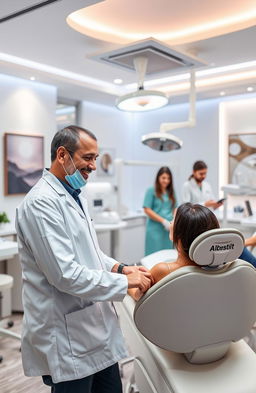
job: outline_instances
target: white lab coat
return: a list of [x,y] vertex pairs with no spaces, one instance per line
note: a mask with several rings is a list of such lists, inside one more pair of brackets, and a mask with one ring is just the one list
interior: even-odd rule
[[209,200],[215,200],[215,198],[210,185],[207,181],[203,180],[201,188],[198,185],[194,178],[192,177],[191,179],[185,182],[183,186],[182,199],[183,203],[188,202],[192,203],[193,204],[200,204],[204,205],[205,202]]
[[114,307],[111,301],[122,301],[127,292],[127,277],[123,275],[110,272],[116,261],[103,254],[99,247],[95,231],[88,213],[86,200],[81,198],[85,214],[77,203],[53,174],[45,170],[42,178],[27,195],[17,210],[16,219],[20,258],[23,272],[23,293],[24,319],[22,339],[22,357],[25,376],[51,375],[54,383],[82,378],[108,367],[127,355]]

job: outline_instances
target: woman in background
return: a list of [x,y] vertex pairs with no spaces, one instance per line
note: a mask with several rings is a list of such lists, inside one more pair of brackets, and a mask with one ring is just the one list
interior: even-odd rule
[[161,167],[157,174],[154,187],[150,187],[147,191],[145,196],[143,205],[144,211],[147,216],[145,248],[145,255],[147,255],[165,249],[173,248],[173,245],[169,238],[170,222],[173,218],[177,203],[174,190],[172,173],[168,167]]

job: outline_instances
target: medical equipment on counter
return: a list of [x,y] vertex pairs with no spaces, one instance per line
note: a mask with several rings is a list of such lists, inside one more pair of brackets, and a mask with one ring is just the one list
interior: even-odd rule
[[[206,232],[197,237],[192,244],[189,251],[190,258],[200,266],[188,266],[178,269],[165,277],[148,290],[137,304],[128,295],[123,303],[116,303],[123,333],[134,357],[134,366],[135,380],[139,393],[255,393],[256,389],[255,369],[256,365],[256,355],[242,338],[248,335],[256,319],[256,270],[249,264],[241,260],[235,260],[242,252],[244,241],[242,234],[234,229],[214,229]],[[125,392],[130,392],[129,385]]]
[[[228,215],[229,211],[228,207],[228,203],[230,203],[231,198],[228,197],[231,196],[239,196],[243,198],[243,200],[245,196],[247,201],[250,197],[254,197],[255,199],[256,193],[256,188],[252,187],[244,186],[236,184],[228,184],[226,185],[221,187],[221,188],[224,193],[224,198],[226,198],[225,202],[224,203],[223,216],[223,220],[222,225],[227,227],[227,223],[229,219]],[[246,221],[254,223],[255,225],[256,220],[255,215],[251,215],[253,216],[246,217],[243,221],[245,221],[244,224],[246,224]]]
[[120,222],[119,214],[115,210],[115,203],[116,205],[115,196],[115,192],[114,187],[111,183],[105,182],[90,182],[83,189],[83,193],[87,200],[90,215],[93,219],[96,224],[115,224]]

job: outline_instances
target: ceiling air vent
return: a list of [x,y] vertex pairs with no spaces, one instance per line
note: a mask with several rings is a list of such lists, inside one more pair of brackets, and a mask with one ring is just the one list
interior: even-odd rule
[[128,46],[122,47],[112,51],[94,56],[91,58],[103,62],[107,62],[130,70],[135,71],[133,59],[139,56],[147,57],[148,61],[147,74],[154,74],[168,71],[172,72],[182,71],[184,68],[201,67],[207,64],[194,56],[182,53],[167,46],[158,41],[152,39],[150,40],[144,40]]

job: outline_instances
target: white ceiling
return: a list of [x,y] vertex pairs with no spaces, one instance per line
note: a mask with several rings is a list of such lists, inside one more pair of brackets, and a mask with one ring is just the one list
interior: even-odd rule
[[[69,27],[66,22],[66,18],[71,12],[97,2],[97,0],[60,0],[56,2],[7,21],[0,24],[0,72],[6,74],[29,78],[34,75],[37,81],[57,85],[59,96],[79,100],[89,100],[109,105],[113,105],[117,96],[125,92],[126,85],[136,82],[136,76],[134,72],[90,59],[92,56],[118,48],[121,45],[100,40],[83,35]],[[256,39],[256,26],[238,31],[203,40],[176,45],[175,49],[181,50],[195,54],[209,65],[205,68],[215,67],[251,61],[256,61],[255,43]],[[209,98],[219,96],[220,91],[224,89],[227,95],[245,93],[248,86],[252,86],[256,89],[256,74],[240,83],[227,83],[222,86],[213,86],[204,89],[198,93],[199,99]],[[0,5],[0,18],[29,6],[36,4],[39,0],[1,0]],[[39,64],[25,63],[24,59],[74,73],[76,75],[60,75],[54,70],[43,71]],[[147,0],[148,6],[152,8],[159,4],[157,0]],[[113,83],[114,78],[120,78],[124,81],[122,86],[118,86]],[[183,101],[187,96],[180,95],[175,102]],[[169,76],[167,72],[156,77],[160,78]],[[212,0],[204,0],[204,3],[212,4]],[[234,4],[242,1],[232,0]],[[172,22],[172,15],[170,15],[170,26]],[[125,4],[128,0],[120,0]],[[165,0],[168,4],[171,0]],[[150,79],[156,78],[151,75]],[[160,0],[162,5],[164,0]]]

